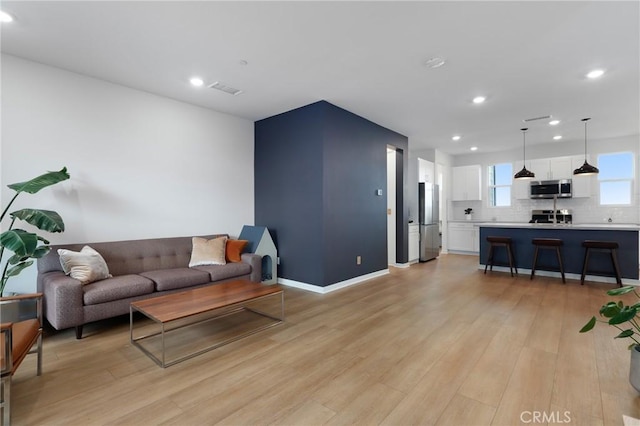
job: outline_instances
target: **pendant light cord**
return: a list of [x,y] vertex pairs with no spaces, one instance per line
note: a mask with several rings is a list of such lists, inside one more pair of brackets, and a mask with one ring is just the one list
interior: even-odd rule
[[582,120],[584,123],[584,135],[585,155],[585,163],[587,160],[587,122],[589,119],[590,118],[586,118]]
[[525,166],[526,156],[526,148],[525,135],[528,128],[522,128],[521,130],[523,133],[523,167],[527,167]]

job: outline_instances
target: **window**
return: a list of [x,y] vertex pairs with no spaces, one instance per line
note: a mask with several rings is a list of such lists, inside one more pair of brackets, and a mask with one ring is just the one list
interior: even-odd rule
[[489,166],[488,171],[489,193],[489,205],[494,207],[511,206],[512,163],[503,163]]
[[634,176],[634,158],[633,153],[629,152],[622,153],[604,154],[598,155],[598,167],[600,171],[598,176],[600,191],[600,205],[631,205],[632,184]]

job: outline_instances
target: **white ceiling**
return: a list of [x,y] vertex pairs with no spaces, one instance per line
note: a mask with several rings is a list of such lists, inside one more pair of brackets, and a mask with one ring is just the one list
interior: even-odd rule
[[[551,136],[561,133],[566,141],[583,139],[582,117],[591,117],[589,137],[597,139],[639,134],[640,113],[640,14],[638,2],[576,2],[572,1],[534,2],[218,2],[206,1],[184,2],[2,1],[1,9],[14,15],[15,22],[2,25],[1,44],[3,52],[248,119],[258,120],[323,99],[409,137],[412,148],[437,148],[451,154],[468,153],[469,146],[476,145],[481,153],[520,147],[522,119],[551,114],[562,123],[553,129],[544,120],[529,125],[527,144],[553,143]],[[207,88],[194,89],[187,81],[196,74],[209,83],[220,81],[245,92],[235,97]],[[435,56],[446,58],[446,65],[436,69],[425,68],[424,61]],[[584,74],[595,68],[607,69],[604,78],[588,81]],[[474,105],[470,100],[479,93],[488,96],[484,105]],[[460,142],[450,141],[453,134],[462,134]]]

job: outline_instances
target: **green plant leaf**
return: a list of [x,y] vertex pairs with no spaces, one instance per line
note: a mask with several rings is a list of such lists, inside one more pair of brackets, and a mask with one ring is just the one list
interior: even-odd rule
[[29,259],[29,256],[20,256],[16,254],[15,254],[9,258],[8,261],[9,264],[14,265],[22,261]]
[[597,320],[595,316],[593,316],[589,322],[580,330],[580,333],[584,333],[589,331],[594,328],[595,325]]
[[634,333],[635,332],[631,329],[627,329],[618,334],[615,338],[624,338],[632,336]]
[[34,194],[44,188],[71,178],[67,171],[66,167],[57,172],[48,172],[25,182],[15,183],[7,186],[19,193],[24,192]]
[[23,257],[29,257],[33,253],[37,246],[38,239],[36,234],[20,229],[14,229],[3,232],[0,236],[0,245],[12,251],[17,255]]
[[620,313],[610,318],[609,323],[610,325],[614,325],[621,324],[630,320],[636,316],[637,310],[634,308],[626,307],[620,311]]
[[21,209],[10,214],[11,217],[20,219],[38,228],[38,229],[54,233],[63,232],[65,228],[63,220],[57,212],[48,210],[28,209]]
[[7,269],[6,277],[9,277],[18,275],[21,271],[30,266],[33,264],[33,263],[32,259],[28,261],[19,263],[16,265],[12,267]]
[[607,291],[607,294],[611,296],[616,296],[626,294],[633,291],[636,288],[633,286],[625,286],[620,288],[612,289]]
[[614,302],[608,302],[608,303],[602,306],[599,312],[601,315],[607,318],[610,318],[616,315],[621,311],[621,307],[617,304]]
[[47,246],[38,246],[34,251],[30,257],[38,259],[43,257],[47,254],[48,254],[51,249],[51,247]]

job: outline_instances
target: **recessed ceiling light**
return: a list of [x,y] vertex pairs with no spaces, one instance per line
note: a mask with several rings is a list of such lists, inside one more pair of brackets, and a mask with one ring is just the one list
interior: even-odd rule
[[427,68],[431,68],[433,69],[438,68],[442,66],[446,63],[445,59],[438,57],[434,57],[427,60],[426,60],[424,64]]
[[483,102],[487,99],[483,96],[478,96],[474,98],[473,99],[473,103],[478,104],[484,103]]
[[248,65],[248,61],[243,59],[244,60],[240,60],[239,63],[238,61],[239,65],[245,66]]
[[197,77],[192,77],[190,80],[190,82],[193,86],[198,87],[202,86],[204,85],[204,81],[201,78]]
[[4,23],[8,23],[13,21],[14,20],[12,16],[7,13],[3,11],[0,11],[0,22]]
[[559,124],[560,122],[560,120],[553,120],[549,122],[549,126],[550,125],[554,126]]
[[559,140],[562,139],[562,136],[560,135],[555,135],[557,136],[553,136],[554,141],[555,140]]
[[469,149],[472,151],[477,151],[478,149],[478,147],[477,146],[473,146]]
[[605,71],[601,69],[591,70],[587,75],[586,73],[587,78],[591,79],[595,79],[601,77],[604,73]]
[[461,138],[462,137],[458,135],[454,135],[452,138],[453,141],[459,141]]

